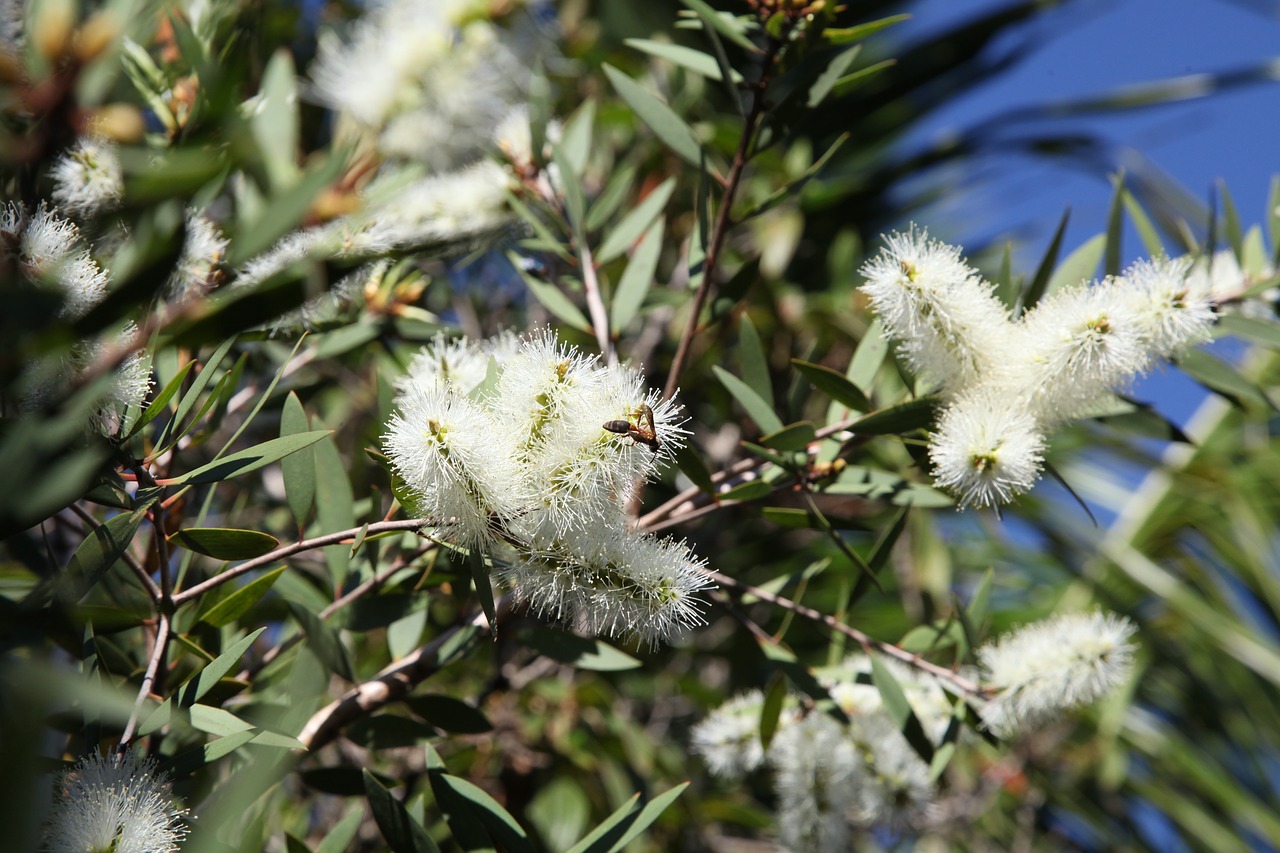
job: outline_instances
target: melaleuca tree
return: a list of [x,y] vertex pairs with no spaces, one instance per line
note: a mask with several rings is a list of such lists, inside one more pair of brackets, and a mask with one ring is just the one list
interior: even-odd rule
[[[1275,251],[1225,203],[1225,221],[1152,222],[1122,180],[1106,232],[1062,258],[1056,240],[1032,275],[985,269],[892,204],[893,183],[920,173],[895,159],[882,109],[983,78],[963,57],[939,63],[929,45],[978,46],[1037,12],[1028,2],[927,43],[901,47],[892,10],[756,0],[718,11],[701,3],[601,9],[598,20],[539,4],[396,0],[331,15],[276,5],[108,3],[88,10],[49,0],[2,10],[4,206],[0,218],[4,294],[2,563],[4,815],[21,850],[614,849],[721,849],[741,835],[800,851],[930,842],[960,848],[1155,845],[1138,816],[1158,812],[1188,846],[1220,849],[1234,835],[1280,843],[1267,799],[1268,725],[1280,654],[1256,623],[1273,615],[1274,452],[1266,425],[1275,390]],[[1129,394],[1137,376],[1177,367],[1214,391],[1185,434]],[[1150,472],[1136,490],[1108,480],[1099,461],[1120,456]],[[1201,347],[1225,334],[1261,345],[1234,367]],[[1144,256],[1123,265],[1120,210],[1129,210]],[[1118,519],[1096,526],[1071,488]],[[1173,440],[1161,458],[1134,436]]]

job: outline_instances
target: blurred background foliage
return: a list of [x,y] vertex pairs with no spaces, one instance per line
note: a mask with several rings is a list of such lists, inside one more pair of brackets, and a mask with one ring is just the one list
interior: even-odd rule
[[[678,2],[564,4],[494,11],[537,17],[559,47],[544,59],[546,113],[590,130],[576,174],[589,211],[582,232],[558,210],[531,214],[546,231],[513,225],[505,249],[419,254],[304,337],[263,332],[263,324],[331,289],[360,259],[314,258],[251,286],[176,305],[160,295],[181,250],[187,205],[211,204],[231,240],[222,269],[228,277],[293,229],[330,220],[356,192],[362,161],[337,141],[333,120],[292,77],[314,58],[316,32],[360,13],[358,4],[210,3],[201,19],[138,0],[83,7],[47,0],[28,9],[26,68],[6,67],[0,150],[6,194],[32,207],[49,193],[48,167],[92,118],[121,138],[126,190],[119,223],[90,223],[128,236],[104,251],[114,282],[108,299],[72,325],[56,319],[47,295],[0,271],[0,464],[6,487],[0,495],[1,807],[13,849],[33,849],[59,757],[114,743],[128,724],[162,622],[173,640],[138,727],[198,817],[187,850],[379,850],[400,830],[396,849],[425,849],[385,790],[446,849],[568,849],[638,792],[647,800],[692,780],[630,850],[767,850],[771,793],[764,779],[738,788],[712,782],[686,749],[689,727],[734,693],[798,677],[793,665],[770,656],[744,623],[756,623],[807,667],[838,661],[848,641],[763,601],[715,599],[706,625],[668,649],[617,649],[503,609],[496,637],[473,627],[480,606],[465,559],[398,531],[280,557],[206,593],[198,584],[282,544],[379,522],[393,510],[393,485],[376,451],[391,407],[391,385],[420,346],[443,327],[477,336],[553,323],[567,341],[599,351],[583,324],[582,259],[563,249],[586,233],[604,293],[615,296],[633,262],[652,270],[632,322],[615,329],[615,347],[661,388],[670,374],[718,196],[715,184],[655,136],[605,71],[606,64],[661,95],[694,131],[714,170],[730,168],[751,99],[663,57],[666,44],[709,51],[696,15]],[[954,626],[992,570],[983,635],[1094,601],[1139,623],[1140,666],[1128,694],[1005,748],[972,745],[946,767],[944,812],[924,835],[889,828],[863,839],[864,849],[1279,849],[1280,574],[1275,331],[1235,327],[1252,346],[1237,372],[1199,371],[1214,389],[1194,421],[1194,444],[1151,411],[1079,425],[1059,438],[1050,460],[1101,517],[1100,527],[1052,480],[1003,514],[956,513],[929,487],[919,422],[825,452],[888,477],[885,489],[834,489],[819,497],[824,531],[791,479],[719,499],[715,510],[648,525],[688,539],[716,572],[794,599],[890,643],[933,624],[939,639],[913,648],[946,665],[965,659],[973,640]],[[834,12],[830,31],[881,21],[854,56],[829,36],[785,56],[718,266],[719,280],[679,381],[696,452],[643,495],[646,510],[744,457],[740,443],[771,431],[715,374],[716,365],[747,381],[783,424],[836,422],[852,408],[815,391],[792,358],[848,372],[876,410],[908,400],[915,383],[878,337],[856,292],[858,267],[882,230],[904,226],[969,160],[1009,147],[1111,173],[1105,141],[1068,131],[1014,136],[979,128],[934,151],[904,151],[896,142],[923,117],[1036,49],[1026,24],[1073,3],[1015,2],[914,42],[896,19],[911,3],[863,2]],[[130,438],[86,438],[82,427],[104,390],[91,376],[34,411],[20,411],[31,364],[129,318],[141,324],[165,400]],[[1082,276],[1111,269],[1135,221],[1172,253],[1244,247],[1249,216],[1156,181],[1117,182],[1115,213],[1083,256],[1073,246],[1036,248]],[[301,744],[305,724],[332,701],[406,657],[414,659],[409,695]],[[246,465],[171,484],[150,503],[142,458],[172,479],[284,436],[279,466]],[[171,612],[156,612],[142,577],[159,577],[159,560],[169,564],[178,598]],[[146,99],[125,34],[151,57],[166,99]],[[1005,269],[994,247],[986,271],[1013,295],[1037,273]],[[756,58],[725,36],[725,59],[751,83]],[[189,528],[260,532],[201,543],[172,536]],[[862,582],[849,554],[885,557],[875,585]],[[643,255],[636,239],[661,214],[656,255]],[[659,193],[666,198],[637,229],[625,216]],[[818,104],[806,102],[818,78],[835,84]],[[1275,211],[1263,218],[1275,265]],[[1134,102],[1101,99],[1097,110],[1130,110]],[[91,24],[115,27],[95,50]],[[257,94],[267,103],[255,116],[240,105]],[[513,814],[527,840],[494,815]]]

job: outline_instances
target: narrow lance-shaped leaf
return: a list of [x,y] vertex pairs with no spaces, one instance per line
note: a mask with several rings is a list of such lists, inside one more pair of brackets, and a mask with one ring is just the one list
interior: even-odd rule
[[658,138],[680,157],[697,168],[702,169],[704,157],[701,145],[693,131],[670,107],[622,72],[605,63],[603,69],[613,86],[644,123],[650,127]]
[[601,263],[607,263],[625,253],[641,236],[660,215],[674,192],[676,185],[675,178],[667,178],[650,192],[626,214],[606,236],[596,254],[597,260]]
[[170,486],[218,482],[257,470],[303,448],[309,447],[332,433],[328,430],[316,430],[274,439],[244,450],[230,454],[177,477],[159,481],[161,485]]
[[769,403],[742,380],[717,365],[713,369],[717,377],[725,387],[743,407],[764,434],[776,432],[782,429],[784,425]]
[[664,223],[659,221],[645,233],[629,261],[611,301],[610,308],[610,324],[615,331],[621,332],[637,314],[653,282],[662,246]]
[[[304,527],[313,503],[316,485],[314,450],[304,449],[283,458],[281,466],[287,501],[295,521],[300,529]],[[296,392],[291,391],[286,398],[281,415],[280,436],[295,435],[310,431],[309,419]]]

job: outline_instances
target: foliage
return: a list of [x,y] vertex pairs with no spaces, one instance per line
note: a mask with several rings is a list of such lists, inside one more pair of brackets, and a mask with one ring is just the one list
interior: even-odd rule
[[[1059,417],[1037,417],[1034,468],[1018,485],[957,512],[936,448],[963,384],[935,383],[925,346],[860,283],[907,268],[905,258],[864,249],[915,208],[894,191],[939,163],[983,148],[977,132],[955,149],[907,159],[892,143],[912,120],[1001,68],[980,50],[1055,4],[1019,3],[918,43],[899,41],[898,4],[707,3],[564,5],[395,0],[364,12],[327,6],[320,35],[308,5],[114,0],[81,12],[62,0],[39,0],[0,21],[5,209],[0,217],[0,471],[0,717],[1,809],[15,849],[36,849],[51,809],[42,780],[61,768],[62,805],[121,768],[185,803],[153,817],[185,851],[729,849],[735,838],[779,838],[799,849],[931,840],[960,849],[1280,847],[1275,791],[1278,607],[1275,270],[1280,207],[1248,229],[1224,190],[1221,215],[1198,221],[1150,186],[1116,180],[1112,216],[1082,247],[1048,246],[1036,270],[960,274],[1004,328],[1082,294],[1115,294],[1157,266],[1120,269],[1126,226],[1175,279],[1168,304],[1201,294],[1195,329],[1131,362]],[[1169,356],[1210,394],[1185,432],[1124,392],[1125,378]],[[1209,329],[1239,347],[1180,350]]]

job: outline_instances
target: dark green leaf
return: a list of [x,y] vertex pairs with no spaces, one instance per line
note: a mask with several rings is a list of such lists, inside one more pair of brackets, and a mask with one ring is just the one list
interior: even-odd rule
[[253,222],[244,223],[227,250],[227,266],[234,268],[267,249],[279,238],[298,225],[319,193],[339,176],[346,164],[346,155],[334,153],[329,156],[286,190],[273,196]]
[[739,325],[739,341],[738,354],[744,382],[773,410],[775,404],[767,354],[759,335],[748,314],[743,313]]
[[190,775],[230,754],[255,739],[254,731],[244,731],[216,739],[210,742],[186,751],[166,761],[161,762],[160,769],[171,776],[180,779]]
[[748,502],[768,497],[772,492],[772,486],[760,480],[752,480],[736,486],[724,492],[717,494],[717,500],[725,502]]
[[[862,393],[865,398],[870,399],[874,386],[874,381],[888,351],[889,342],[884,333],[881,321],[877,318],[871,324],[858,344],[847,373],[849,379]],[[864,412],[872,407],[868,405]]]
[[393,713],[382,713],[363,717],[344,728],[344,736],[360,746],[374,751],[399,748],[414,747],[436,736],[437,732],[430,725]]
[[334,673],[349,681],[356,681],[350,656],[338,633],[307,608],[290,600],[288,607],[306,636],[309,647],[319,660]]
[[[316,481],[314,451],[305,449],[283,458],[281,465],[287,501],[293,516],[300,529],[304,528],[314,500]],[[281,436],[296,435],[310,431],[309,419],[295,391],[291,391],[286,398],[282,411],[280,432]]]
[[255,579],[225,598],[199,613],[198,619],[219,628],[230,624],[241,616],[268,592],[287,567],[282,566]]
[[773,433],[782,429],[784,425],[769,402],[764,399],[742,380],[717,365],[713,365],[713,370],[716,376],[755,422],[762,433]]
[[190,707],[216,685],[236,665],[253,642],[266,630],[265,627],[257,629],[233,644],[224,652],[203,668],[200,672],[185,683],[179,694],[179,704],[184,707]]
[[786,426],[781,430],[761,438],[760,443],[765,446],[780,451],[798,451],[805,450],[809,444],[815,440],[815,429],[813,423],[806,421],[802,421]]
[[843,375],[827,367],[793,358],[791,364],[820,391],[836,402],[852,410],[866,413],[873,407],[862,391]]
[[1108,276],[1119,276],[1122,257],[1123,202],[1125,191],[1123,172],[1113,178],[1114,188],[1108,211],[1104,260],[1104,273]]
[[266,554],[279,546],[279,540],[268,534],[257,531],[220,528],[186,528],[171,535],[167,540],[172,544],[203,555],[226,561],[246,560]]
[[534,849],[526,834],[515,819],[491,796],[472,782],[439,771],[430,773],[431,786],[437,801],[444,810],[452,826],[460,811],[465,811],[482,826],[485,833],[491,837],[501,849],[513,851],[530,851]]
[[780,672],[775,672],[764,694],[764,698],[761,706],[759,728],[758,734],[763,750],[767,752],[777,731],[784,703],[788,693],[787,681]]
[[636,177],[636,166],[627,164],[613,170],[605,186],[588,210],[585,224],[588,232],[595,232],[611,218],[625,199]]
[[493,730],[493,725],[479,709],[454,697],[441,694],[421,694],[407,698],[404,703],[417,714],[438,728],[454,734],[479,734]]
[[900,730],[916,752],[927,765],[933,761],[934,747],[912,709],[898,681],[889,670],[875,655],[870,656],[873,683],[880,693],[885,712]]
[[853,422],[849,428],[852,433],[866,435],[901,434],[930,427],[934,422],[937,408],[941,401],[935,396],[928,396],[909,401],[871,413]]
[[581,637],[548,628],[535,628],[521,635],[524,642],[532,649],[555,660],[583,669],[599,671],[615,671],[641,667],[641,662],[598,639]]
[[62,574],[36,588],[27,598],[27,604],[34,605],[47,601],[49,595],[55,593],[69,603],[77,602],[94,587],[125,552],[146,514],[145,507],[116,515],[91,530],[72,556]]
[[591,325],[583,313],[559,287],[543,281],[519,266],[517,262],[513,261],[517,268],[521,277],[535,297],[546,309],[563,322],[583,331],[591,331]]
[[1061,249],[1070,215],[1069,207],[1064,213],[1055,232],[1050,244],[1036,272],[1022,296],[1018,310],[1024,312],[1034,307],[1047,292]]
[[[313,450],[317,489],[315,497],[316,520],[320,530],[331,531],[349,529],[355,526],[356,518],[350,474],[347,463],[343,459],[336,442],[330,437],[315,446]],[[339,589],[345,581],[350,563],[351,551],[348,545],[338,544],[324,548],[324,556],[334,587]]]
[[642,809],[637,809],[639,794],[634,796],[613,813],[567,853],[614,853],[621,850],[652,824],[691,783],[685,782],[667,791],[650,801]]
[[135,434],[162,413],[170,401],[180,389],[187,376],[195,365],[195,360],[187,362],[154,398],[134,424],[127,435],[131,436]]
[[705,493],[710,494],[714,492],[714,486],[709,469],[702,458],[690,443],[678,448],[676,455],[676,463],[682,473],[689,478],[692,483]]
[[757,54],[761,51],[745,34],[742,29],[742,25],[739,20],[719,12],[714,9],[703,0],[680,0],[684,5],[696,13],[705,26],[715,30],[739,46],[753,54]]
[[439,853],[439,849],[421,825],[409,815],[402,804],[366,769],[363,773],[364,787],[375,821],[393,853]]

